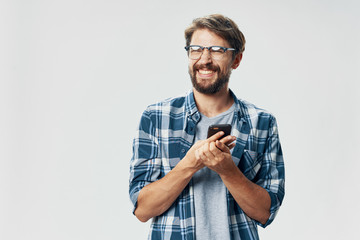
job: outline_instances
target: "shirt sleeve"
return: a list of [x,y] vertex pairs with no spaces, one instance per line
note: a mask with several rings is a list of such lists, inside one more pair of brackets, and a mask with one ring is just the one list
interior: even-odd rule
[[267,137],[261,168],[257,175],[256,179],[257,179],[256,183],[264,188],[269,194],[271,199],[270,216],[268,220],[265,224],[257,223],[261,226],[265,228],[267,226],[273,221],[282,203],[284,197],[285,191],[285,171],[282,151],[281,146],[279,139],[278,130],[276,120],[273,116],[270,122],[268,139]]
[[139,126],[136,132],[133,142],[133,153],[130,164],[129,192],[130,198],[134,206],[133,213],[137,206],[137,201],[140,190],[145,186],[157,180],[160,174],[161,160],[157,158],[159,149],[158,144],[158,140],[156,136],[156,129],[153,123],[153,120],[149,111],[145,111],[142,115]]

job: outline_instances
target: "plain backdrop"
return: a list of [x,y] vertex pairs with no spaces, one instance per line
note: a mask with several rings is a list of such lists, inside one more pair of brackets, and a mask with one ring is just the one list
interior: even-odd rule
[[1,0],[0,7],[0,240],[45,240],[146,239],[149,223],[141,223],[132,214],[132,206],[128,194],[129,163],[132,155],[132,140],[142,112],[149,104],[187,92],[191,87],[187,69],[187,57],[185,51],[184,30],[194,18],[214,13],[221,13],[233,19],[245,35],[247,42],[241,66],[231,75],[230,87],[238,96],[270,111],[277,117],[286,166],[286,195],[278,216],[270,226],[259,230],[262,239],[354,239],[359,238],[360,190],[359,186],[360,82],[360,3],[356,0],[329,0],[219,1],[207,0],[195,1],[49,0],[15,1]]

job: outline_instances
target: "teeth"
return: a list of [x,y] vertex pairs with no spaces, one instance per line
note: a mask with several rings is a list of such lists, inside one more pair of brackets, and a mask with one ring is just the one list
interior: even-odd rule
[[202,74],[209,74],[213,73],[213,71],[207,70],[200,70],[198,71]]

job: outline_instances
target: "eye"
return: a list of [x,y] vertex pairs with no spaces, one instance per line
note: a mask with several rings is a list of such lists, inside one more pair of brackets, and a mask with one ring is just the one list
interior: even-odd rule
[[219,52],[223,53],[224,51],[225,50],[221,47],[217,46],[212,46],[211,49],[212,52]]
[[197,52],[201,52],[202,50],[200,46],[190,46],[190,50],[193,51]]

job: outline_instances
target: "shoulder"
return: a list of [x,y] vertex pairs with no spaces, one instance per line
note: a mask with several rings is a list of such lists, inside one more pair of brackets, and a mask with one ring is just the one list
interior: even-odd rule
[[250,118],[257,117],[273,117],[273,114],[269,111],[254,104],[242,99],[238,99],[240,106],[243,110],[246,117]]
[[250,124],[252,128],[255,128],[260,130],[264,130],[268,129],[274,124],[275,124],[276,120],[275,116],[269,111],[257,106],[254,104],[242,99],[237,99],[238,101],[241,114]]
[[161,101],[156,102],[152,104],[148,105],[143,114],[144,115],[149,117],[150,118],[158,117],[171,116],[182,114],[184,111],[186,103],[187,94],[183,94],[181,95],[165,99]]

